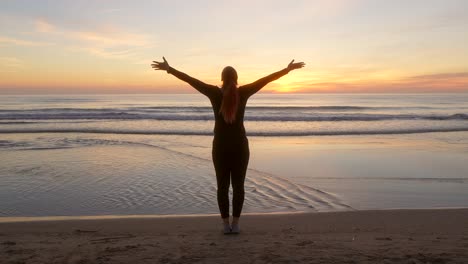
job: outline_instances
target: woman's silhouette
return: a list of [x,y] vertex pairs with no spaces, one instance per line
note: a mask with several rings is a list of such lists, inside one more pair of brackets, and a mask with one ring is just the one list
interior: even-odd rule
[[[178,78],[188,83],[201,93],[205,95],[210,99],[214,113],[215,121],[213,146],[212,151],[212,157],[216,174],[217,184],[217,197],[219,209],[223,220],[224,230],[224,234],[233,233],[239,233],[239,220],[244,200],[244,182],[249,159],[249,147],[243,122],[245,109],[248,98],[257,92],[270,82],[275,80],[287,74],[292,70],[301,68],[305,65],[303,62],[295,63],[293,59],[286,68],[258,80],[250,84],[244,85],[237,87],[237,82],[238,76],[236,71],[231,65],[224,68],[221,75],[222,84],[221,88],[216,86],[207,84],[173,68],[169,64],[163,56],[163,62],[154,61],[151,65],[155,70],[164,70]],[[232,225],[229,225],[229,201],[228,194],[230,183],[232,181],[233,193],[233,216]]]

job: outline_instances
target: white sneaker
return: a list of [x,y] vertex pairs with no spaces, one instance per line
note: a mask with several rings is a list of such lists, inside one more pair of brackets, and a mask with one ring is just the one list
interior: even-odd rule
[[240,232],[240,228],[239,224],[233,224],[231,228],[231,233],[235,234],[239,234]]
[[229,224],[223,224],[223,233],[226,234],[230,234],[231,232],[231,228]]

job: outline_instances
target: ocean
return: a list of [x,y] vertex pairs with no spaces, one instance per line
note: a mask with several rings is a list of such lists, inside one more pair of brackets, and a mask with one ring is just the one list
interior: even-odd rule
[[[333,135],[394,134],[434,132],[468,131],[468,94],[413,94],[395,95],[391,94],[327,95],[303,94],[298,95],[260,94],[250,99],[245,118],[245,125],[250,136],[300,136]],[[208,100],[201,95],[101,95],[79,96],[4,96],[0,98],[1,108],[0,115],[1,133],[73,132],[86,133],[169,135],[211,135],[213,127],[213,113]]]
[[[122,215],[135,214],[217,214],[215,175],[211,159],[211,144],[214,122],[209,100],[200,94],[150,94],[146,95],[6,95],[0,96],[0,216]],[[251,158],[246,183],[245,213],[354,210],[367,209],[465,207],[468,203],[468,94],[257,94],[250,99],[245,113],[245,125],[250,142]]]

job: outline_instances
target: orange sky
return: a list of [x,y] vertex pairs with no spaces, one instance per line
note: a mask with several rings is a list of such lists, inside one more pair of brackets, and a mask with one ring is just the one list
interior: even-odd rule
[[21,93],[187,93],[195,91],[182,82],[163,72],[154,72],[149,64],[165,55],[172,66],[208,83],[220,85],[220,72],[227,65],[234,66],[238,71],[240,84],[248,83],[285,67],[291,59],[307,62],[306,68],[296,71],[264,88],[264,92],[468,92],[468,35],[466,31],[468,1],[392,1],[366,0],[296,1],[260,1],[240,1],[234,5],[227,1],[199,1],[195,3],[184,1],[138,1],[138,6],[133,2],[97,1],[1,1],[0,6],[0,94]]

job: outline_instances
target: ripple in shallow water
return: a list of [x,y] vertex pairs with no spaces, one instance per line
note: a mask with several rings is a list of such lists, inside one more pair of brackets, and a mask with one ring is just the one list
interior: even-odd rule
[[[2,165],[0,169],[0,216],[94,215],[123,214],[193,214],[218,213],[216,198],[216,181],[211,161],[153,146],[145,146],[140,144],[132,145],[127,142],[108,142],[104,145],[93,146],[82,142],[86,147],[75,148],[77,142],[69,143],[75,147],[62,149],[22,150],[1,151]],[[254,170],[248,170],[246,182],[246,196],[244,212],[316,211],[350,209],[334,196],[311,187],[295,184],[285,179]]]

